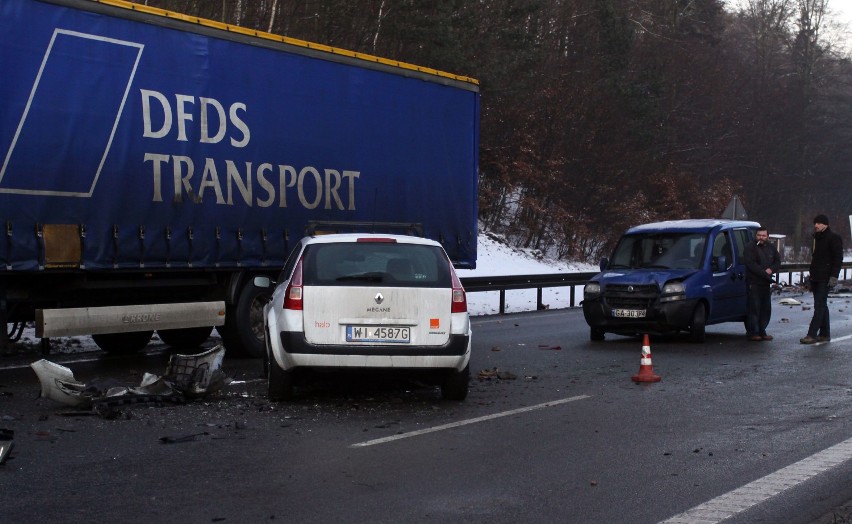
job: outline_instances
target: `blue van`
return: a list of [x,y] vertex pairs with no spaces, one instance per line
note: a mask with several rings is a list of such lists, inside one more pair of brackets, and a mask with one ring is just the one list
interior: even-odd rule
[[603,341],[606,332],[627,335],[636,335],[644,333],[667,334],[687,331],[694,342],[704,342],[705,326],[725,322],[745,322],[747,313],[745,271],[743,254],[746,243],[752,241],[759,226],[757,222],[710,219],[696,219],[659,222],[629,228],[620,239],[610,259],[601,259],[601,271],[585,285],[582,305],[592,341]]

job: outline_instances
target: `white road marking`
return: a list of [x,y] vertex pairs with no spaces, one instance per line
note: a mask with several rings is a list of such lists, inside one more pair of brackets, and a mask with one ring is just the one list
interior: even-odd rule
[[852,335],[849,335],[845,336],[836,338],[832,338],[831,341],[821,342],[817,342],[812,345],[819,345],[830,344],[834,342],[838,342],[843,340],[852,339]]
[[716,524],[740,513],[810,479],[847,461],[852,459],[852,438],[847,440],[743,486],[704,503],[662,522],[661,524]]
[[363,447],[386,443],[402,439],[454,428],[504,417],[523,413],[585,399],[590,398],[590,395],[579,395],[572,397],[566,398],[526,407],[460,421],[395,435],[354,444],[350,446],[354,448]]

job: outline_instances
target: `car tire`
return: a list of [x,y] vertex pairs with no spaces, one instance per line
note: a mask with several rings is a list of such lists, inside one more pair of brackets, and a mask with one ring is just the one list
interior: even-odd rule
[[167,345],[179,349],[193,349],[199,347],[207,341],[212,331],[212,327],[196,327],[194,328],[173,329],[163,330],[157,330],[157,334],[162,341]]
[[694,309],[690,330],[690,341],[694,343],[705,343],[706,327],[706,307],[703,302],[699,302]]
[[266,366],[268,371],[267,375],[268,379],[268,397],[270,401],[286,401],[294,399],[294,370],[282,370],[270,355]]
[[265,348],[263,334],[263,308],[269,300],[271,295],[267,289],[255,286],[251,279],[242,288],[235,304],[227,306],[225,324],[217,328],[230,355],[238,357],[261,358],[265,356]]
[[605,332],[603,329],[591,327],[590,330],[590,341],[601,341],[605,340]]
[[470,373],[469,364],[461,371],[450,370],[446,373],[441,383],[441,395],[444,400],[449,400],[460,401],[466,399],[469,389],[469,385]]
[[93,342],[104,351],[111,354],[131,354],[143,350],[148,344],[153,334],[153,331],[139,331],[137,332],[98,334],[92,335]]

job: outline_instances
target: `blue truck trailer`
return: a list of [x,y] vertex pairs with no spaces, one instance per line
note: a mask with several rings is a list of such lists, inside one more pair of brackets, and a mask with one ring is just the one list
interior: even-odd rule
[[105,351],[135,351],[146,345],[155,329],[164,341],[175,346],[199,345],[216,325],[230,353],[263,356],[261,313],[266,291],[253,286],[254,276],[275,277],[310,222],[416,223],[424,236],[440,241],[458,268],[473,268],[476,260],[479,87],[474,79],[114,0],[3,0],[0,4],[0,318],[0,349],[6,348],[24,322],[34,321],[38,337],[91,334]]

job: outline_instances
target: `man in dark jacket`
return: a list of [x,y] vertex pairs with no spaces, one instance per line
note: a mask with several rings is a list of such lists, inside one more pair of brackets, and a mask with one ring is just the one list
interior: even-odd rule
[[807,335],[799,341],[803,344],[810,344],[830,341],[829,311],[827,304],[827,300],[829,289],[835,286],[840,272],[843,256],[842,240],[840,236],[830,230],[827,216],[820,214],[814,218],[814,238],[810,271],[810,288],[814,296],[814,312]]
[[772,340],[772,336],[767,334],[766,330],[771,317],[771,286],[774,276],[780,268],[780,257],[776,248],[768,242],[768,230],[762,227],[756,231],[755,241],[746,245],[744,252],[744,259],[746,267],[746,272],[748,311],[746,325],[748,338],[753,341]]

